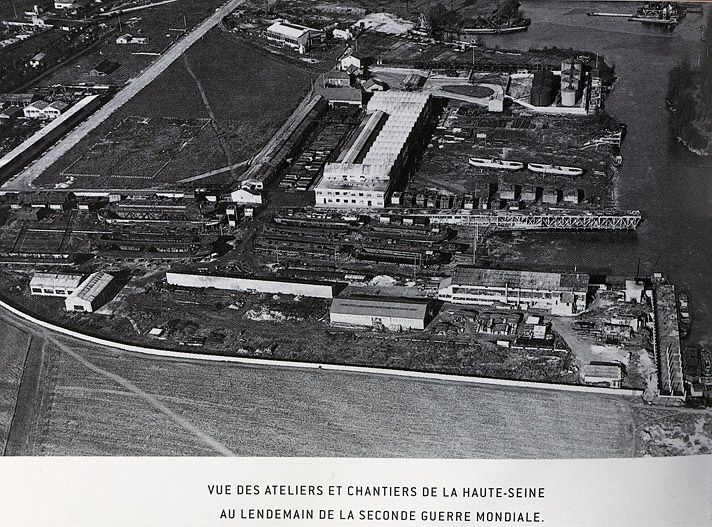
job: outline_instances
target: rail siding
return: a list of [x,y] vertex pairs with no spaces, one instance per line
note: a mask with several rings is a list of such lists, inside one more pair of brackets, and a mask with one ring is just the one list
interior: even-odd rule
[[90,343],[113,348],[128,352],[152,356],[186,360],[234,363],[245,365],[303,369],[325,370],[352,373],[390,376],[428,380],[511,387],[543,389],[547,390],[638,397],[642,396],[644,390],[607,388],[581,385],[571,385],[456,375],[361,366],[355,366],[253,358],[212,355],[158,349],[117,342],[88,335],[38,319],[0,300],[0,307],[26,321],[57,333]]

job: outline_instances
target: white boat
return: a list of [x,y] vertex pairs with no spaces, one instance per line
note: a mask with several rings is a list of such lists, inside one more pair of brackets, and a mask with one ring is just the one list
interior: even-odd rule
[[472,157],[469,160],[469,164],[473,166],[509,170],[520,170],[524,168],[525,164],[520,162],[495,159],[478,158]]
[[527,168],[534,172],[540,173],[573,176],[578,176],[584,174],[584,169],[576,167],[560,166],[548,164],[528,163]]

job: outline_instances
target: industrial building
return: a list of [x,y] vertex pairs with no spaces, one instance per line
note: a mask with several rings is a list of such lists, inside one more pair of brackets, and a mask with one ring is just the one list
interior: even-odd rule
[[533,76],[530,98],[530,103],[535,106],[549,106],[554,103],[556,96],[557,89],[556,84],[560,84],[551,70],[541,70],[535,72]]
[[456,267],[452,277],[444,280],[440,283],[438,295],[439,299],[453,303],[486,305],[505,304],[521,309],[544,309],[554,315],[570,316],[586,310],[589,279],[588,274],[576,273],[558,273],[489,269],[461,265]]
[[283,280],[263,278],[254,278],[172,272],[166,272],[167,283],[174,286],[192,288],[210,288],[254,293],[287,294],[318,298],[333,298],[337,292],[340,284],[328,282],[311,282],[291,280]]
[[84,312],[93,312],[110,300],[116,292],[114,278],[112,275],[104,272],[97,272],[92,274],[70,295],[65,300],[65,307],[67,311]]
[[33,274],[29,285],[31,294],[35,296],[40,296],[67,297],[73,294],[79,286],[82,281],[83,275],[50,273],[42,273],[38,272]]
[[324,35],[322,31],[286,21],[277,21],[268,27],[266,31],[266,37],[270,40],[297,50],[301,54],[308,52],[314,45],[322,42]]
[[330,208],[384,208],[393,183],[408,159],[413,136],[427,118],[430,100],[430,94],[388,91],[375,93],[368,104],[367,113],[356,131],[346,143],[335,162],[326,164],[321,179],[315,188],[316,206]]
[[334,298],[330,310],[330,322],[335,325],[362,326],[388,329],[394,331],[398,331],[406,329],[424,330],[432,316],[432,309],[430,304],[426,302],[418,302],[410,300],[399,300],[383,298],[371,297],[369,298]]

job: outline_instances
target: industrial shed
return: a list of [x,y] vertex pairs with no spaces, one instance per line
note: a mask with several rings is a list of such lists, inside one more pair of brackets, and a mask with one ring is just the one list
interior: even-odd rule
[[73,294],[80,284],[82,280],[82,275],[49,273],[35,273],[30,281],[30,291],[32,295],[41,296],[67,297]]
[[424,330],[432,315],[431,303],[379,298],[334,298],[330,310],[330,324],[341,325],[376,327],[385,327],[386,329],[398,331],[404,329]]
[[97,272],[92,274],[70,295],[65,300],[65,307],[67,311],[88,312],[93,312],[110,300],[114,296],[115,290],[114,276],[104,272]]
[[166,280],[169,285],[192,288],[212,288],[216,289],[258,293],[281,294],[287,294],[318,298],[333,298],[340,284],[329,282],[313,282],[290,280],[266,279],[228,276],[193,274],[188,273],[166,272]]
[[622,384],[623,374],[620,364],[597,362],[592,362],[583,367],[584,382],[588,384],[592,384],[596,385],[603,384],[613,388],[620,388]]

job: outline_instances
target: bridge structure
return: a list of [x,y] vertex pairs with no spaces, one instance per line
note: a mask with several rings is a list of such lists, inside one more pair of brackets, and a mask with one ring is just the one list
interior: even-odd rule
[[488,212],[484,211],[468,212],[436,212],[432,210],[408,211],[407,216],[427,217],[431,223],[449,224],[469,226],[488,227],[495,230],[635,230],[642,220],[642,214],[638,211],[633,211],[622,213],[600,213],[564,212],[530,213],[505,211]]

